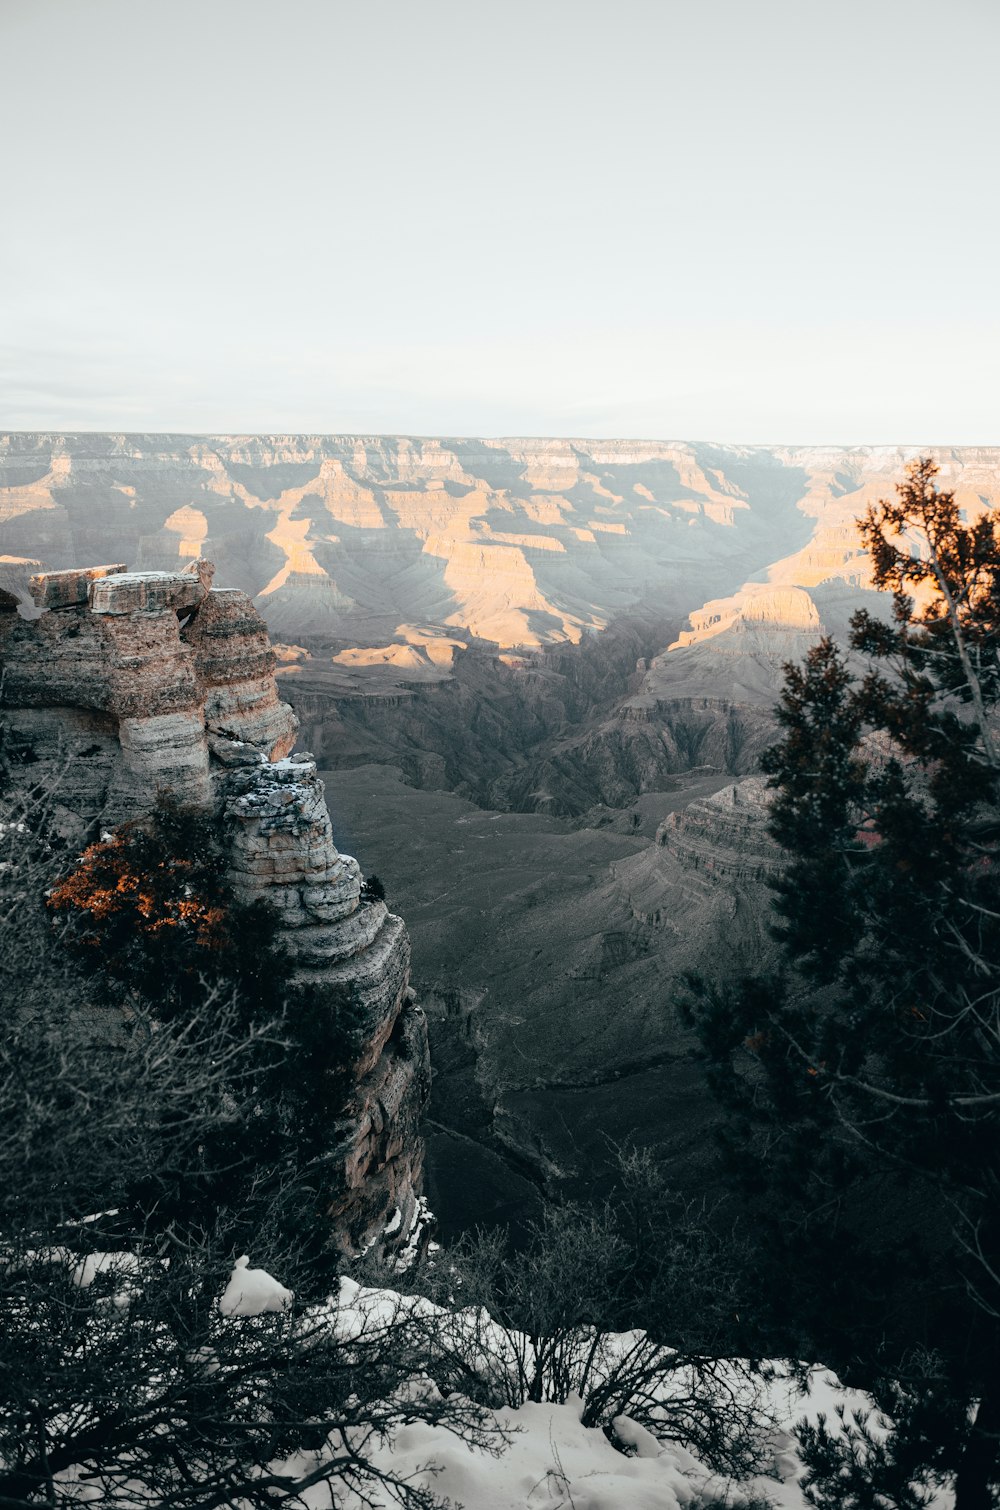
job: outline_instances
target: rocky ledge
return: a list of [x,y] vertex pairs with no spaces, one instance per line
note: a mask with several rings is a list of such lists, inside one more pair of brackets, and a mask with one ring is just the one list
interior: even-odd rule
[[238,896],[268,902],[280,917],[280,940],[293,961],[294,980],[321,987],[352,984],[366,1013],[343,1116],[336,1124],[328,1200],[335,1234],[345,1249],[354,1251],[380,1240],[394,1250],[406,1247],[419,1216],[423,1153],[418,1124],[429,1093],[429,1061],[425,1021],[409,987],[409,942],[405,926],[382,902],[364,897],[358,861],[336,850],[322,784],[311,755],[292,754],[298,721],[276,691],[273,651],[264,624],[245,592],[212,588],[212,563],[199,559],[179,572],[128,572],[123,564],[41,574],[30,582],[37,617],[22,617],[11,594],[0,594],[1,730],[11,781],[50,792],[53,817],[67,839],[82,843],[98,831],[147,815],[161,798],[222,818],[231,856],[230,877]]
[[784,854],[769,833],[769,795],[765,778],[753,775],[692,801],[666,817],[657,830],[655,842],[634,856],[615,863],[613,870],[636,921],[654,929],[678,932],[690,939],[703,936],[716,949],[726,937],[740,937],[743,951],[756,954],[766,938],[769,919],[768,882],[782,870]]

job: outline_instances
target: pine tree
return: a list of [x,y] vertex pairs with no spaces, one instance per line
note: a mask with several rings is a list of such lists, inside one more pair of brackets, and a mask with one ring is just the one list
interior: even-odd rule
[[1000,764],[994,709],[1000,697],[1000,546],[992,518],[965,523],[953,494],[935,488],[936,466],[926,458],[909,467],[896,501],[871,506],[859,529],[872,557],[875,586],[893,596],[888,620],[861,611],[852,620],[849,656],[824,639],[799,666],[789,665],[777,717],[782,734],[763,761],[774,791],[772,831],[789,855],[774,898],[783,965],[773,978],[746,980],[732,991],[695,983],[688,1009],[708,1054],[712,1082],[728,1109],[731,1164],[767,1219],[766,1266],[772,1280],[773,1314],[789,1346],[840,1368],[887,1402],[897,1425],[888,1445],[854,1436],[810,1439],[817,1502],[835,1506],[868,1475],[869,1504],[909,1504],[907,1479],[954,1476],[958,1510],[989,1510],[1000,1491],[1000,1128]]

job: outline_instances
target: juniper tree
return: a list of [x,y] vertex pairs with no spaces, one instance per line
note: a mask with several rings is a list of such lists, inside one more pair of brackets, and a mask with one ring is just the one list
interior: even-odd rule
[[878,589],[892,595],[887,619],[862,610],[852,619],[849,654],[824,638],[800,666],[788,665],[777,717],[781,734],[762,762],[774,792],[771,826],[788,857],[774,894],[782,965],[771,977],[747,979],[732,990],[695,982],[686,1008],[699,1030],[716,1092],[727,1109],[730,1168],[763,1217],[762,1298],[770,1293],[775,1334],[800,1356],[819,1357],[872,1388],[894,1413],[897,1431],[887,1443],[850,1431],[839,1443],[812,1433],[813,1495],[824,1505],[920,1504],[906,1485],[915,1476],[954,1476],[958,1510],[988,1510],[1000,1490],[1000,939],[1000,768],[995,712],[1000,695],[1000,546],[992,517],[966,522],[952,493],[936,490],[936,466],[926,458],[911,465],[895,500],[872,505],[860,525]]

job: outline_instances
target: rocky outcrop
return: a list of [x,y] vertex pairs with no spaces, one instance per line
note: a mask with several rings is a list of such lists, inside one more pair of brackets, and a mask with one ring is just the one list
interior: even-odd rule
[[752,935],[756,950],[765,936],[769,905],[768,881],[778,874],[783,862],[783,853],[768,832],[769,806],[766,780],[752,775],[708,795],[695,798],[667,816],[658,827],[654,845],[615,866],[616,876],[627,896],[634,918],[649,927],[684,933],[685,941],[710,931],[719,938],[729,928],[728,952],[732,952],[735,928],[745,946]]
[[243,591],[212,588],[212,564],[198,557],[181,572],[128,572],[122,564],[36,575],[30,581],[37,617],[29,619],[0,602],[3,752],[14,784],[46,788],[65,838],[79,843],[96,831],[145,816],[160,797],[221,818],[229,846],[231,883],[243,900],[266,900],[280,919],[280,940],[293,961],[294,980],[322,989],[349,983],[366,1014],[344,1113],[333,1130],[328,1199],[336,1234],[347,1248],[363,1247],[389,1226],[394,1247],[407,1243],[416,1216],[423,1164],[419,1121],[430,1087],[424,1019],[409,988],[409,943],[405,927],[380,901],[364,898],[358,861],[337,851],[324,794],[312,756],[292,753],[298,724],[274,683],[275,658],[263,621]]
[[694,873],[706,888],[734,882],[764,883],[778,873],[783,861],[783,852],[769,832],[770,812],[767,782],[762,776],[751,776],[706,797],[693,800],[679,811],[668,815],[657,831],[656,842],[685,871]]

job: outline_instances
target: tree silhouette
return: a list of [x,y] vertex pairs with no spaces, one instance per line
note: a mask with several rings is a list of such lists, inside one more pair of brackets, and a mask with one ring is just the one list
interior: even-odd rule
[[953,1475],[959,1510],[989,1510],[1000,1486],[1000,1385],[996,1378],[1000,1322],[1000,774],[995,709],[1000,693],[1000,548],[992,518],[966,523],[952,493],[937,490],[932,460],[911,464],[895,502],[879,501],[859,524],[879,589],[893,595],[887,620],[863,610],[852,619],[849,656],[824,639],[799,666],[789,665],[777,716],[782,736],[764,757],[773,790],[772,831],[789,855],[774,897],[783,967],[771,978],[747,979],[730,991],[694,981],[687,1007],[709,1058],[711,1080],[727,1109],[731,1169],[765,1215],[764,1269],[774,1323],[799,1356],[818,1356],[870,1387],[895,1416],[890,1438],[863,1429],[805,1434],[814,1498],[823,1505],[920,1504],[908,1483]]

